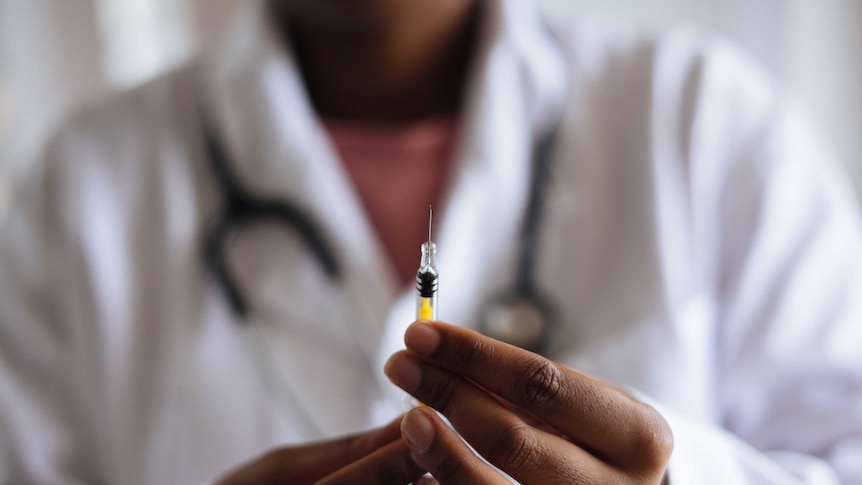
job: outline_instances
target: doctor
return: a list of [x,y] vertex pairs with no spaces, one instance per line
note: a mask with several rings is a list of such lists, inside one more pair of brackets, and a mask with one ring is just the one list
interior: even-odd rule
[[[504,483],[503,475],[480,460],[426,407],[403,413],[405,391],[443,414],[478,454],[523,483],[862,484],[862,233],[852,194],[833,164],[831,153],[755,67],[730,48],[683,33],[649,37],[565,21],[547,21],[525,0],[251,1],[223,42],[186,67],[76,115],[55,137],[32,175],[22,187],[0,241],[0,483],[97,484],[409,483],[428,471],[441,483]],[[544,358],[474,333],[484,303],[513,285],[534,145],[549,131],[557,132],[539,232],[535,284],[554,309],[557,322]],[[247,303],[247,313],[237,314],[203,255],[206,238],[227,203],[204,135],[207,124],[223,148],[234,178],[249,193],[288,202],[311,220],[342,266],[338,278],[329,278],[295,229],[265,220],[240,226],[225,251],[226,266]],[[435,205],[442,321],[413,323],[413,278],[429,202]]]

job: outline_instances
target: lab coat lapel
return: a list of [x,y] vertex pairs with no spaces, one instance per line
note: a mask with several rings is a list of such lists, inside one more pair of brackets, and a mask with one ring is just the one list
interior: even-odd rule
[[231,251],[232,265],[237,271],[237,279],[252,308],[255,329],[273,350],[268,352],[287,387],[276,392],[291,397],[286,407],[301,410],[299,417],[315,421],[321,435],[332,435],[367,426],[370,419],[366,412],[381,395],[370,375],[381,371],[374,365],[387,312],[397,296],[395,276],[358,198],[311,106],[291,54],[266,24],[259,4],[248,11],[225,52],[214,61],[206,99],[232,154],[232,165],[239,181],[252,193],[291,202],[311,217],[343,269],[341,279],[333,284],[323,279],[320,267],[290,230],[274,224],[246,231]]
[[[516,244],[527,200],[533,141],[539,133],[544,133],[560,119],[565,91],[565,71],[561,55],[540,15],[529,2],[490,1],[485,4],[486,10],[477,58],[468,89],[467,104],[463,113],[462,141],[457,154],[455,168],[443,206],[437,212],[435,227],[440,283],[438,316],[441,320],[474,328],[482,304],[492,295],[514,284]],[[380,368],[392,353],[403,347],[403,333],[415,318],[414,291],[402,293],[389,314],[378,360]],[[393,402],[404,395],[378,373],[382,388],[387,389]]]

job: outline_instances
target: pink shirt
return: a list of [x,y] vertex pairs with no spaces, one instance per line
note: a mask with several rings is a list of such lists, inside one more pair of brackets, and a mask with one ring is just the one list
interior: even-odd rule
[[420,245],[427,239],[428,205],[438,206],[441,200],[456,134],[456,122],[449,117],[419,122],[397,128],[378,128],[349,123],[327,122],[326,127],[381,242],[386,251],[402,285],[410,285],[414,280],[420,257]]

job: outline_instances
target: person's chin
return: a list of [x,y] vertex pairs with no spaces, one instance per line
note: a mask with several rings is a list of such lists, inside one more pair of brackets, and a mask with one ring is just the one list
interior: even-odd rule
[[408,5],[418,0],[303,0],[301,1],[290,1],[284,5],[287,11],[300,17],[313,17],[320,21],[328,22],[377,23],[391,17],[401,10],[411,7]]

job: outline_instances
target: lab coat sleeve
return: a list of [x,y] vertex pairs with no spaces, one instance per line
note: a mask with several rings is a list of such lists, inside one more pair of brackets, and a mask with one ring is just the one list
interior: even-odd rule
[[50,172],[56,167],[51,159],[52,149],[47,151],[45,159],[16,191],[17,197],[5,218],[0,235],[0,483],[69,484],[99,483],[93,472],[98,461],[92,433],[95,429],[86,410],[78,356],[73,345],[75,332],[70,326],[69,309],[61,303],[64,287],[76,284],[68,271],[71,265],[68,240],[59,222],[61,208],[57,204],[59,187],[52,183]]
[[[716,312],[716,373],[721,428],[699,425],[665,410],[677,442],[669,473],[671,483],[832,484],[862,484],[862,233],[856,199],[828,149],[802,115],[761,78],[748,72],[748,68],[728,61],[736,67],[724,70],[730,77],[711,84],[708,68],[703,71],[704,86],[700,98],[704,111],[694,123],[693,135],[717,153],[727,155],[725,166],[714,159],[692,168],[693,178],[718,177],[717,191],[692,195],[695,200],[706,201],[700,209],[700,227],[710,227],[708,236],[700,239],[710,247],[713,287]],[[750,87],[734,90],[739,81]]]

